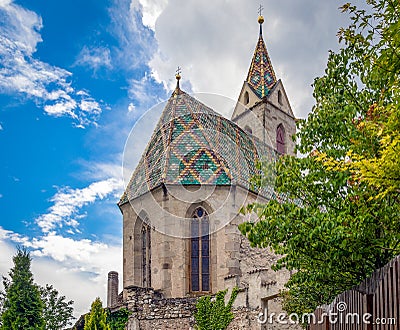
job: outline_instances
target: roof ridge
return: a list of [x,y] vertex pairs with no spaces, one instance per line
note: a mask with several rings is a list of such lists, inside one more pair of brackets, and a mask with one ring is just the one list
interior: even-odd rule
[[170,125],[169,132],[168,136],[166,140],[166,146],[165,151],[164,151],[166,155],[165,164],[161,178],[162,181],[165,181],[167,175],[169,159],[170,152],[171,146],[172,135],[175,123],[175,115],[177,106],[177,102],[181,95],[187,94],[181,90],[180,91],[179,84],[179,79],[178,81],[177,90],[174,92],[169,101],[172,99],[173,104],[172,107],[172,112],[171,117],[169,121],[171,123]]

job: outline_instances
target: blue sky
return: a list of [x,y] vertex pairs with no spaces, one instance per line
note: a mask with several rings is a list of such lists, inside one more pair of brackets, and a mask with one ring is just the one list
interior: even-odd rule
[[[121,271],[122,217],[116,204],[123,189],[121,164],[125,142],[132,127],[146,110],[168,97],[175,83],[174,76],[177,65],[182,66],[182,86],[187,91],[213,93],[236,99],[245,77],[258,36],[257,11],[259,1],[215,0],[212,7],[204,1],[152,0],[20,1],[0,0],[0,178],[0,274],[7,274],[16,245],[27,246],[31,251],[36,282],[53,284],[70,299],[75,300],[76,315],[86,311],[96,296],[105,297],[106,274],[110,270]],[[296,116],[305,117],[313,105],[311,84],[314,77],[323,73],[329,49],[337,49],[336,31],[347,22],[337,9],[341,2],[309,0],[294,3],[290,0],[264,1],[264,35],[277,76],[282,79]]]

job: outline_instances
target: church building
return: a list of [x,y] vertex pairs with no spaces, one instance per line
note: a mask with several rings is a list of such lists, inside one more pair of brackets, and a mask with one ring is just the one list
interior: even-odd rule
[[221,290],[238,287],[240,291],[234,305],[235,319],[228,329],[266,329],[259,318],[266,308],[270,311],[281,312],[279,292],[290,275],[287,271],[274,272],[270,266],[278,258],[267,249],[251,248],[247,239],[238,231],[238,224],[250,219],[240,214],[240,208],[255,201],[264,202],[283,197],[274,192],[273,183],[257,189],[251,182],[251,178],[260,174],[257,162],[262,161],[272,162],[282,154],[294,154],[295,118],[282,82],[276,76],[262,34],[263,17],[259,15],[260,32],[248,72],[230,121],[180,88],[180,74],[176,75],[177,85],[166,105],[151,137],[118,205],[123,216],[123,292],[118,294],[118,273],[109,272],[108,298],[107,306],[113,310],[125,306],[132,311],[128,329],[189,329],[193,327],[193,313],[196,300],[199,296],[214,294]]

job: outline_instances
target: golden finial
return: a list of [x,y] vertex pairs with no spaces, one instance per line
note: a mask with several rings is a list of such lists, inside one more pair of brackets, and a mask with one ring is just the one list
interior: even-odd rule
[[264,22],[264,17],[262,15],[263,7],[260,3],[260,6],[258,10],[259,15],[258,19],[258,23],[261,24],[265,23]]
[[180,72],[181,74],[181,69],[178,65],[178,68],[177,68],[175,76],[177,81],[176,88],[174,92],[175,97],[176,96],[180,94],[180,89],[179,82],[181,78]]
[[260,35],[262,35],[262,25],[264,22],[264,17],[262,15],[263,7],[260,3],[260,6],[258,10],[259,15],[258,20],[259,25],[260,23]]
[[179,85],[179,81],[181,78],[181,74],[180,76],[181,71],[181,67],[180,69],[179,65],[176,71],[176,75],[175,76],[178,82]]

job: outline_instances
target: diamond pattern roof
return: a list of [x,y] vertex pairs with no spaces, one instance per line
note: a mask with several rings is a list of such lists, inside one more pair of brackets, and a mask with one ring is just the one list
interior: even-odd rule
[[246,80],[260,99],[264,97],[269,95],[270,90],[273,88],[277,81],[268,52],[261,34],[260,34],[256,48],[254,53],[249,71]]
[[[244,131],[235,124],[217,113],[199,101],[177,88],[167,103],[150,140],[142,156],[120,201],[120,205],[145,193],[161,185],[161,183],[168,184],[197,185],[209,184],[216,185],[225,185],[238,184],[252,190],[250,186],[250,178],[259,173],[255,163],[259,160],[264,159],[275,160],[275,151]],[[274,198],[272,190],[264,189],[262,196]]]

